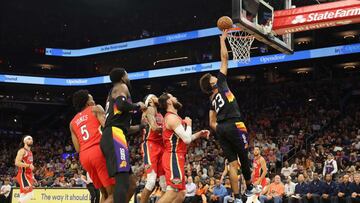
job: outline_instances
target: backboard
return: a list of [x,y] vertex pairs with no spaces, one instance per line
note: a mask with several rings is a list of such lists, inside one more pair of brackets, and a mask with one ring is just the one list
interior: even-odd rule
[[[285,54],[293,54],[293,49],[292,34],[287,34],[279,36],[276,36],[274,32],[272,32],[272,27],[274,20],[274,8],[269,4],[263,0],[232,0],[232,18],[235,24],[242,29],[247,32],[254,36],[257,40],[270,46]],[[291,8],[291,0],[285,0],[284,8]]]

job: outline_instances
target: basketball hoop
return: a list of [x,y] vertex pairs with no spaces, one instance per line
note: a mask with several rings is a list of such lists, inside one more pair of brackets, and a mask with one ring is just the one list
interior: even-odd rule
[[240,62],[246,63],[250,62],[250,49],[255,38],[254,36],[247,32],[242,30],[239,28],[230,28],[227,32],[228,35],[227,38],[231,47],[233,54],[233,60]]

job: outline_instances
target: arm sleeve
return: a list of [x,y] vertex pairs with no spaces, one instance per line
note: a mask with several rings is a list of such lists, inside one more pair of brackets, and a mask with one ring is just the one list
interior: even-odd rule
[[228,89],[228,85],[227,82],[226,77],[223,73],[219,72],[217,76],[218,82],[217,80],[217,85],[219,89]]
[[185,130],[183,126],[181,125],[180,125],[173,131],[187,144],[191,143],[192,139],[192,131],[191,127],[189,127]]
[[134,110],[139,110],[140,108],[141,107],[136,104],[135,104],[128,102],[125,96],[120,96],[115,99],[115,103],[117,107],[120,111],[126,112]]

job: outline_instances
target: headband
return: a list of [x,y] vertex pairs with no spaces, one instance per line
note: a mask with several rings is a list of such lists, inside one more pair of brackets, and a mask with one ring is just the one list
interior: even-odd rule
[[28,135],[24,137],[23,141],[25,142],[25,140],[27,140],[29,138],[33,139],[32,138],[30,135]]
[[147,108],[150,101],[151,97],[156,96],[153,94],[149,94],[146,98],[145,103],[145,105]]

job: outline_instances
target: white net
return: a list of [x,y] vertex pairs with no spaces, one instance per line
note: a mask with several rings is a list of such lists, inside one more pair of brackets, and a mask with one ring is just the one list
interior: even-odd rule
[[246,32],[239,29],[233,29],[228,31],[228,35],[227,38],[231,47],[233,54],[233,58],[235,61],[247,63],[250,62],[250,50],[253,42],[255,38],[254,36]]

